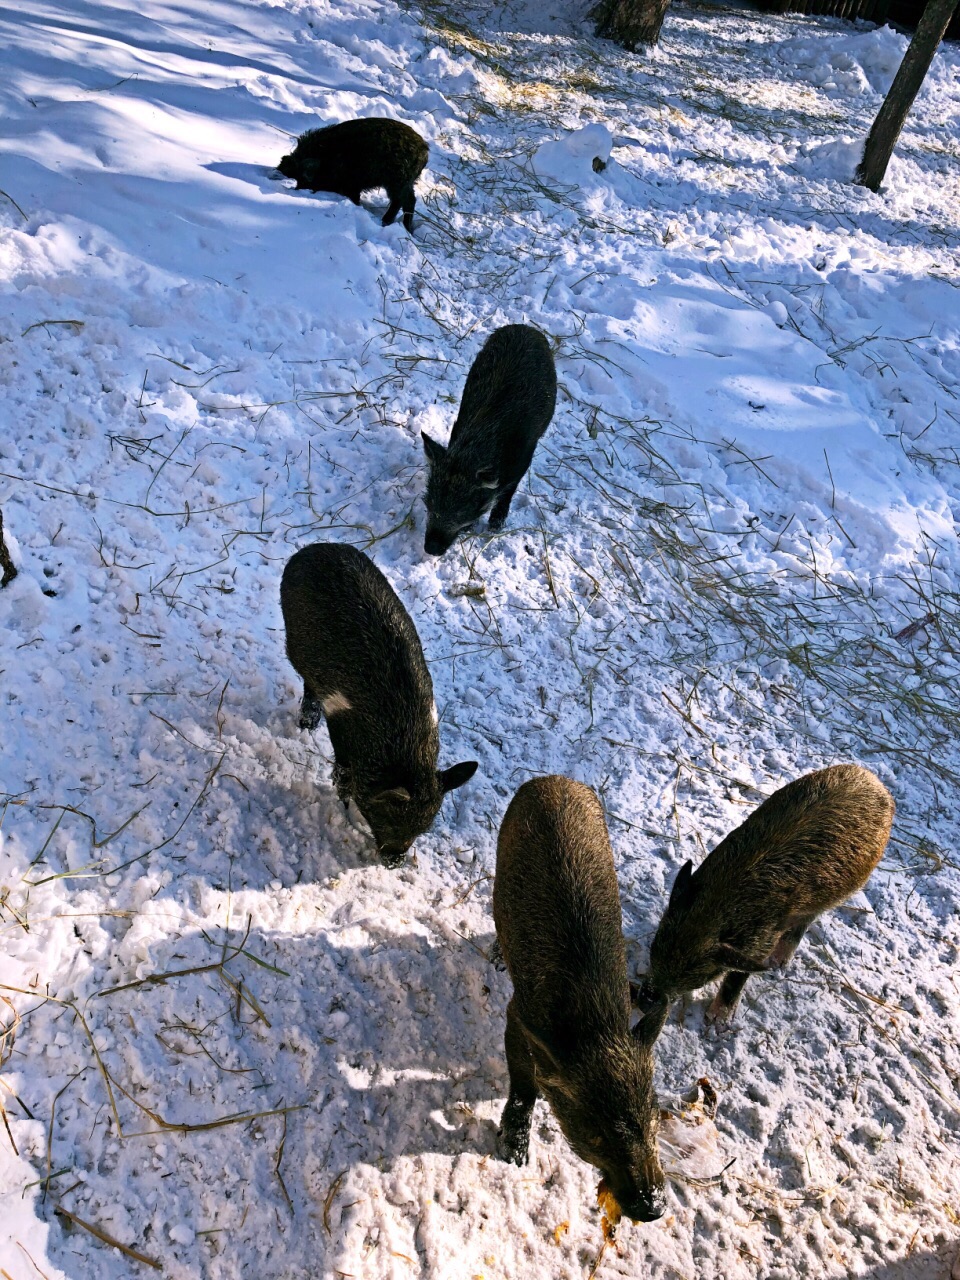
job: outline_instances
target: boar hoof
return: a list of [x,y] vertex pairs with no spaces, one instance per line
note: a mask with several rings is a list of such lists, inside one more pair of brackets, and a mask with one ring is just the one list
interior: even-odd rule
[[528,1158],[529,1136],[534,1102],[517,1096],[512,1090],[503,1111],[497,1137],[497,1153],[501,1160],[522,1166],[527,1163]]
[[497,1154],[502,1161],[522,1167],[528,1163],[529,1149],[529,1132],[518,1133],[512,1130],[505,1130],[502,1125],[497,1134]]
[[322,714],[322,707],[320,701],[305,693],[301,703],[299,722],[299,728],[313,731],[319,726]]
[[398,869],[405,863],[406,859],[405,853],[389,853],[385,851],[380,851],[379,854],[382,864],[389,869]]
[[497,972],[505,972],[507,967],[499,941],[496,939],[489,949],[487,956],[488,960]]
[[716,997],[704,1012],[704,1020],[706,1025],[713,1028],[718,1035],[731,1030],[731,1026],[734,1016],[736,1006],[730,1006]]

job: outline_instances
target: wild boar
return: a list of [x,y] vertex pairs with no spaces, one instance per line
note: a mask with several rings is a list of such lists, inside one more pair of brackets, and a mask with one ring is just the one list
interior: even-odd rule
[[652,1045],[664,1020],[655,1014],[630,1031],[630,1001],[618,888],[608,835],[599,799],[589,787],[558,775],[525,782],[513,797],[500,828],[493,896],[496,935],[515,990],[507,1010],[505,1048],[511,1085],[499,1132],[501,1158],[519,1164],[526,1163],[533,1106],[542,1092],[574,1152],[603,1172],[603,1183],[629,1217],[642,1222],[659,1218],[665,1210],[664,1178],[657,1151],[658,1107],[654,1093]]
[[399,866],[413,841],[430,827],[440,808],[444,794],[466,782],[475,773],[477,762],[463,762],[438,772],[439,732],[431,680],[415,625],[387,580],[364,553],[348,545],[316,542],[297,551],[285,565],[280,592],[288,658],[305,683],[299,726],[314,730],[324,714],[335,756],[334,783],[344,805],[351,797],[372,830],[382,861],[389,867]]
[[458,535],[490,510],[489,529],[502,529],[517,487],[530,466],[536,446],[551,420],[556,405],[557,381],[553,356],[545,336],[530,325],[502,326],[490,335],[468,373],[459,411],[446,448],[423,432],[422,438],[429,469],[425,500],[428,517],[424,548],[428,555],[443,555]]
[[18,571],[13,562],[11,554],[8,548],[4,537],[2,512],[0,512],[0,570],[2,570],[2,577],[0,577],[0,588],[5,587],[18,575]]
[[636,994],[637,1006],[646,1011],[727,974],[706,1015],[709,1022],[730,1020],[749,974],[787,966],[811,921],[823,912],[838,905],[863,886],[886,848],[895,810],[893,798],[872,771],[846,763],[810,773],[777,790],[709,854],[694,873],[688,860],[677,874],[665,913],[651,945],[649,975]]
[[400,122],[384,118],[363,118],[309,130],[299,137],[294,151],[282,157],[277,167],[284,176],[296,179],[297,187],[340,194],[359,204],[361,193],[370,188],[385,187],[390,204],[382,220],[383,227],[392,224],[402,207],[405,230],[412,233],[415,202],[414,183],[426,165],[429,152],[428,144],[413,128]]

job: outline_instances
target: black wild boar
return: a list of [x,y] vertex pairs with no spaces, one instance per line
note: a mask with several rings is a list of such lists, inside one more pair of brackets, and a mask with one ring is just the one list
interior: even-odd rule
[[352,797],[372,831],[385,866],[398,866],[415,838],[429,828],[440,808],[444,794],[469,780],[478,764],[465,761],[438,772],[439,734],[431,680],[414,623],[385,577],[362,552],[345,544],[315,543],[296,552],[285,566],[280,591],[288,658],[305,683],[299,726],[313,730],[325,716],[335,757],[334,782],[344,804]]
[[694,873],[690,860],[678,872],[667,907],[651,946],[650,973],[637,992],[637,1006],[647,1011],[685,993],[727,974],[707,1013],[707,1020],[726,1022],[732,1015],[749,974],[787,966],[808,927],[819,914],[838,905],[864,885],[886,848],[895,809],[892,797],[875,775],[861,766],[845,764],[806,774],[776,791],[710,853]]
[[381,222],[385,226],[392,224],[402,207],[404,227],[412,233],[415,202],[414,183],[427,163],[429,148],[425,140],[408,125],[386,118],[363,118],[310,130],[300,136],[293,152],[283,157],[277,166],[280,173],[297,181],[297,187],[340,194],[359,204],[361,193],[370,188],[385,187],[390,204]]
[[655,1014],[630,1031],[630,1000],[618,889],[610,845],[600,803],[591,788],[559,775],[523,783],[511,801],[500,829],[493,897],[496,934],[515,990],[508,1007],[505,1046],[511,1086],[499,1129],[501,1157],[519,1164],[526,1162],[533,1105],[542,1091],[575,1153],[602,1171],[604,1183],[628,1217],[645,1221],[659,1218],[665,1210],[664,1179],[657,1152],[658,1108],[653,1089],[652,1045],[664,1020]]
[[13,563],[12,557],[7,547],[3,531],[3,521],[2,512],[0,512],[0,570],[2,570],[2,577],[0,577],[0,588],[5,587],[19,574]]
[[443,555],[457,536],[490,509],[489,528],[495,531],[503,526],[515,491],[529,467],[538,441],[551,421],[556,404],[557,382],[553,357],[545,336],[529,325],[507,325],[492,332],[468,373],[459,411],[446,448],[422,432],[429,471],[426,495],[428,518],[424,550],[431,555]]

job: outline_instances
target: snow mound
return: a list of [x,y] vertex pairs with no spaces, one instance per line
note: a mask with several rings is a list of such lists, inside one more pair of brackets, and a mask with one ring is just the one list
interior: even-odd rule
[[801,69],[810,83],[819,87],[832,97],[847,97],[869,92],[885,95],[888,90],[909,43],[907,37],[887,26],[868,31],[856,30],[848,34],[819,29],[816,34],[806,33],[784,43],[779,50],[779,61]]
[[821,179],[843,182],[851,182],[862,155],[864,142],[862,138],[842,137],[823,142],[819,141],[802,144],[793,164],[800,170]]
[[604,125],[594,124],[574,132],[563,138],[542,143],[535,154],[533,164],[536,173],[570,187],[591,188],[597,184],[597,176],[606,166],[610,157],[613,139],[609,130]]

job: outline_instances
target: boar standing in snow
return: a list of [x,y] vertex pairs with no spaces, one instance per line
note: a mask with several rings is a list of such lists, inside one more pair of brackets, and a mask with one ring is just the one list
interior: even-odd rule
[[501,1156],[518,1164],[526,1163],[533,1106],[540,1092],[547,1098],[564,1134],[576,1154],[602,1171],[603,1184],[630,1218],[646,1221],[661,1217],[665,1209],[664,1180],[656,1146],[659,1112],[653,1089],[653,1043],[664,1019],[656,1014],[630,1031],[630,1000],[618,888],[606,826],[597,796],[589,787],[558,775],[523,783],[509,805],[499,835],[493,902],[497,938],[515,990],[508,1007],[505,1046],[511,1086],[499,1134]]
[[384,865],[398,866],[415,838],[427,830],[439,811],[444,794],[469,780],[478,764],[466,761],[438,772],[439,734],[431,680],[415,625],[385,577],[362,552],[345,544],[315,543],[295,553],[284,568],[280,591],[288,658],[305,683],[299,726],[313,730],[324,714],[335,756],[334,782],[343,803],[352,798],[372,830]]
[[408,125],[385,118],[364,118],[310,130],[300,136],[293,152],[283,157],[277,167],[284,176],[296,179],[297,187],[340,194],[359,204],[361,193],[370,188],[385,187],[390,204],[382,220],[383,227],[392,224],[402,207],[404,213],[403,222],[408,232],[412,232],[415,201],[414,183],[426,165],[429,149],[424,139]]
[[551,420],[556,403],[557,381],[553,357],[545,336],[529,325],[508,325],[493,331],[469,370],[457,418],[446,448],[422,432],[422,437],[429,468],[426,498],[428,518],[424,550],[431,555],[443,555],[457,536],[490,509],[489,526],[493,531],[502,528],[516,489],[530,465],[536,445]]
[[7,547],[4,537],[2,512],[0,512],[0,570],[2,570],[2,577],[0,577],[0,587],[5,587],[19,574],[13,563],[12,557]]
[[861,766],[844,764],[807,774],[776,791],[707,856],[695,873],[689,860],[679,871],[651,947],[649,974],[637,992],[637,1006],[647,1011],[674,998],[727,974],[706,1015],[709,1021],[729,1022],[749,974],[787,966],[810,923],[821,913],[840,904],[865,884],[886,847],[894,814],[894,801],[875,775]]

